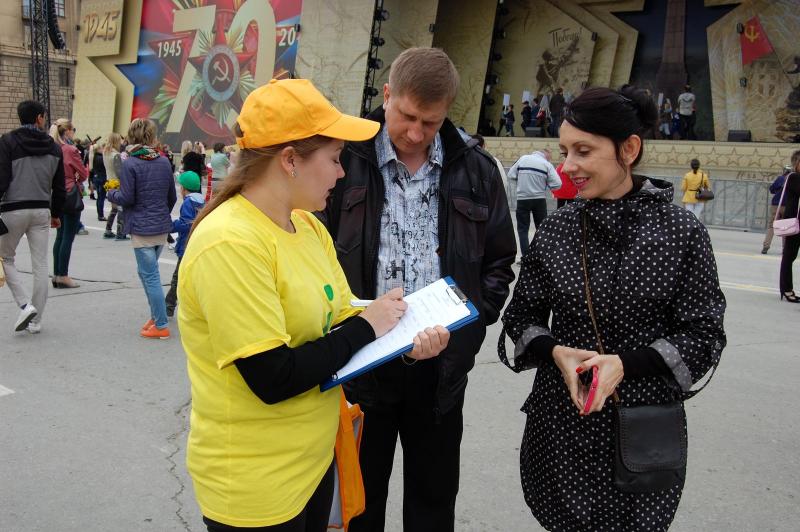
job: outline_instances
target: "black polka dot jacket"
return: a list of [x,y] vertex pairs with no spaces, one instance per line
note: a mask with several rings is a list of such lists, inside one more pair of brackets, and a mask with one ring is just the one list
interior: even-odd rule
[[588,218],[587,253],[591,291],[605,352],[657,351],[664,360],[670,373],[625,377],[617,389],[623,405],[658,404],[672,401],[702,378],[718,360],[726,343],[723,320],[726,303],[719,284],[709,233],[693,214],[671,203],[675,191],[669,182],[637,177],[640,187],[620,200],[578,200],[552,213],[537,231],[528,253],[523,257],[520,277],[502,320],[506,332],[515,343],[514,362],[518,368],[538,367],[532,391],[522,409],[528,416],[521,449],[521,474],[525,499],[538,521],[549,530],[664,530],[671,524],[684,486],[657,493],[633,494],[619,492],[613,485],[613,410],[608,403],[602,411],[582,418],[571,401],[563,378],[551,357],[536,357],[529,346],[543,335],[552,337],[555,344],[597,351],[597,341],[587,307],[581,263],[581,217],[585,211]]

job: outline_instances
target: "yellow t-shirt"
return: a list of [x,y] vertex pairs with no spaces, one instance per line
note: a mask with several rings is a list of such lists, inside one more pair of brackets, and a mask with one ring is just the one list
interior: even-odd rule
[[332,461],[339,411],[339,387],[321,393],[318,387],[274,405],[264,404],[248,387],[232,362],[283,345],[295,347],[324,336],[330,327],[359,312],[348,305],[352,295],[326,228],[312,215],[297,210],[290,216],[296,230],[294,234],[284,231],[241,195],[236,195],[209,214],[192,234],[180,267],[178,321],[187,358],[192,397],[192,407],[187,452],[187,463],[202,514],[216,521],[238,527],[258,527],[279,524],[294,518],[304,508]]

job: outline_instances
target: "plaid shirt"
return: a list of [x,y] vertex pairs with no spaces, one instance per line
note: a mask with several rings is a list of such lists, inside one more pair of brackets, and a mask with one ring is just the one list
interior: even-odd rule
[[438,219],[439,187],[444,153],[440,135],[437,133],[429,150],[428,160],[411,176],[405,164],[398,160],[387,130],[384,126],[375,140],[377,160],[385,185],[384,207],[381,214],[380,242],[378,254],[377,294],[381,295],[394,287],[402,287],[405,294],[410,294],[441,278],[438,250]]

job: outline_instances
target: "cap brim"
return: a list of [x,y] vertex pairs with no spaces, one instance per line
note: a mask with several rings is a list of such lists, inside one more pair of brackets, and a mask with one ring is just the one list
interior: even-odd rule
[[380,123],[370,120],[355,117],[349,115],[343,114],[335,122],[326,128],[318,132],[319,135],[346,141],[364,141],[373,138],[378,132],[380,128]]

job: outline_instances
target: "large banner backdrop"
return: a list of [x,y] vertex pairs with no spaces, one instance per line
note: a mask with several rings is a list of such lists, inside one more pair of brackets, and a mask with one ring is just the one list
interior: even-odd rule
[[159,138],[177,148],[183,140],[202,141],[209,145],[217,142],[232,143],[234,138],[231,130],[243,101],[252,90],[273,78],[288,78],[294,70],[302,0],[148,0],[143,2],[136,64],[116,65],[135,87],[131,117],[149,117],[158,124]]

